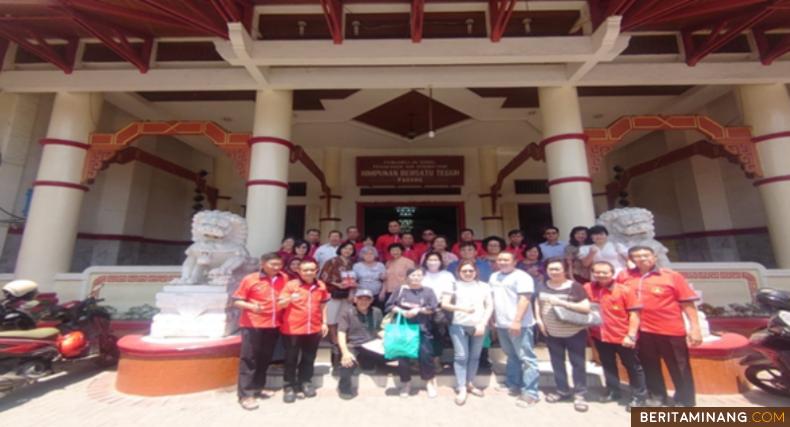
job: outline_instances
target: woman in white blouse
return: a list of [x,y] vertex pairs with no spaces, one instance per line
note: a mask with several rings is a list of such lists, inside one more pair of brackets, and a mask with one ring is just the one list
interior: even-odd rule
[[584,246],[580,248],[578,256],[584,266],[588,268],[595,262],[604,261],[611,263],[615,268],[615,275],[619,274],[619,272],[627,268],[628,256],[628,249],[625,245],[608,241],[608,231],[604,226],[597,225],[589,228],[589,234],[593,244]]

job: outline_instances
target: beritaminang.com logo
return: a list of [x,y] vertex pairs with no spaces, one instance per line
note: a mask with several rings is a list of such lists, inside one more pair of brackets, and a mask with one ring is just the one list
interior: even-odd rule
[[710,407],[706,408],[634,408],[631,417],[632,426],[662,425],[673,425],[684,424],[696,426],[715,426],[720,427],[750,425],[757,424],[761,426],[786,426],[786,416],[787,408],[774,408],[764,407],[760,408],[732,407]]

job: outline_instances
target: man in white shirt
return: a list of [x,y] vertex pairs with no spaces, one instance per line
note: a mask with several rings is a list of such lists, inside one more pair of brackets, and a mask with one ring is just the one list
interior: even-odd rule
[[331,230],[328,235],[328,242],[320,246],[315,252],[314,257],[319,264],[319,268],[323,268],[324,264],[330,259],[337,256],[337,251],[342,239],[342,233],[337,230]]
[[564,257],[567,244],[566,242],[559,240],[559,229],[553,225],[545,228],[543,236],[546,241],[540,244],[539,245],[544,260],[557,257]]
[[495,324],[500,343],[507,356],[505,385],[511,395],[518,395],[518,405],[522,407],[531,407],[539,401],[538,388],[539,378],[538,361],[533,349],[533,327],[535,323],[530,305],[530,299],[534,291],[534,282],[530,275],[516,268],[516,259],[513,253],[503,252],[498,255],[497,264],[499,271],[492,274],[489,283],[492,289],[495,314]]

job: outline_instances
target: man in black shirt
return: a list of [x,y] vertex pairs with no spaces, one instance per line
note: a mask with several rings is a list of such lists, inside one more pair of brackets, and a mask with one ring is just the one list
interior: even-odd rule
[[353,389],[351,380],[355,367],[359,366],[365,369],[374,369],[377,365],[386,363],[382,355],[365,349],[361,345],[377,339],[382,319],[382,313],[380,309],[372,306],[373,298],[372,292],[367,289],[357,289],[354,298],[354,306],[349,307],[340,313],[338,320],[338,343],[341,353],[341,365],[339,371],[340,379],[338,389],[340,398],[346,400],[354,398],[357,393]]

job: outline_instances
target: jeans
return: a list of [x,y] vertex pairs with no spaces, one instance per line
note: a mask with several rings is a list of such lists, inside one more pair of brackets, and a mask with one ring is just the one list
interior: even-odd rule
[[322,337],[320,333],[305,335],[282,335],[285,348],[285,359],[284,378],[285,388],[292,388],[297,391],[301,390],[303,384],[311,382],[314,371],[314,364],[320,341]]
[[695,386],[691,369],[688,349],[685,336],[668,336],[644,332],[640,332],[638,343],[638,355],[644,369],[647,387],[651,397],[666,400],[667,396],[666,388],[661,367],[661,360],[663,358],[676,389],[674,397],[675,403],[687,406],[695,406]]
[[264,388],[266,381],[267,368],[271,362],[276,343],[278,342],[279,332],[277,328],[245,328],[240,329],[242,339],[241,344],[237,391],[239,398],[252,397]]
[[620,360],[628,372],[630,389],[631,389],[632,399],[640,400],[644,400],[646,396],[645,375],[642,367],[637,357],[635,349],[624,347],[620,344],[604,342],[594,338],[594,344],[598,352],[601,364],[604,371],[606,386],[608,392],[618,396],[620,395],[620,381],[616,359],[618,355]]
[[533,349],[533,334],[532,327],[522,327],[519,335],[515,337],[511,336],[508,328],[497,328],[497,332],[502,349],[507,354],[506,375],[506,387],[519,388],[523,394],[536,399],[538,398],[538,387],[540,374],[538,368],[537,358]]
[[465,388],[467,384],[472,384],[476,376],[478,370],[483,343],[485,336],[474,336],[474,327],[463,326],[453,324],[449,326],[449,333],[453,344],[454,352],[454,371],[456,379],[456,384],[458,389]]
[[572,373],[574,386],[573,394],[578,397],[583,397],[587,390],[586,357],[587,330],[582,330],[571,337],[557,337],[547,336],[546,339],[550,356],[551,363],[558,394],[562,396],[569,396],[571,393],[568,380],[565,363],[566,356],[566,351],[572,367]]
[[[418,359],[420,376],[422,380],[432,380],[435,376],[435,367],[433,363],[433,343],[431,337],[421,329],[420,334],[419,352]],[[414,359],[402,358],[397,358],[398,366],[397,370],[400,378],[400,383],[407,383],[411,381],[411,372],[410,361]]]

